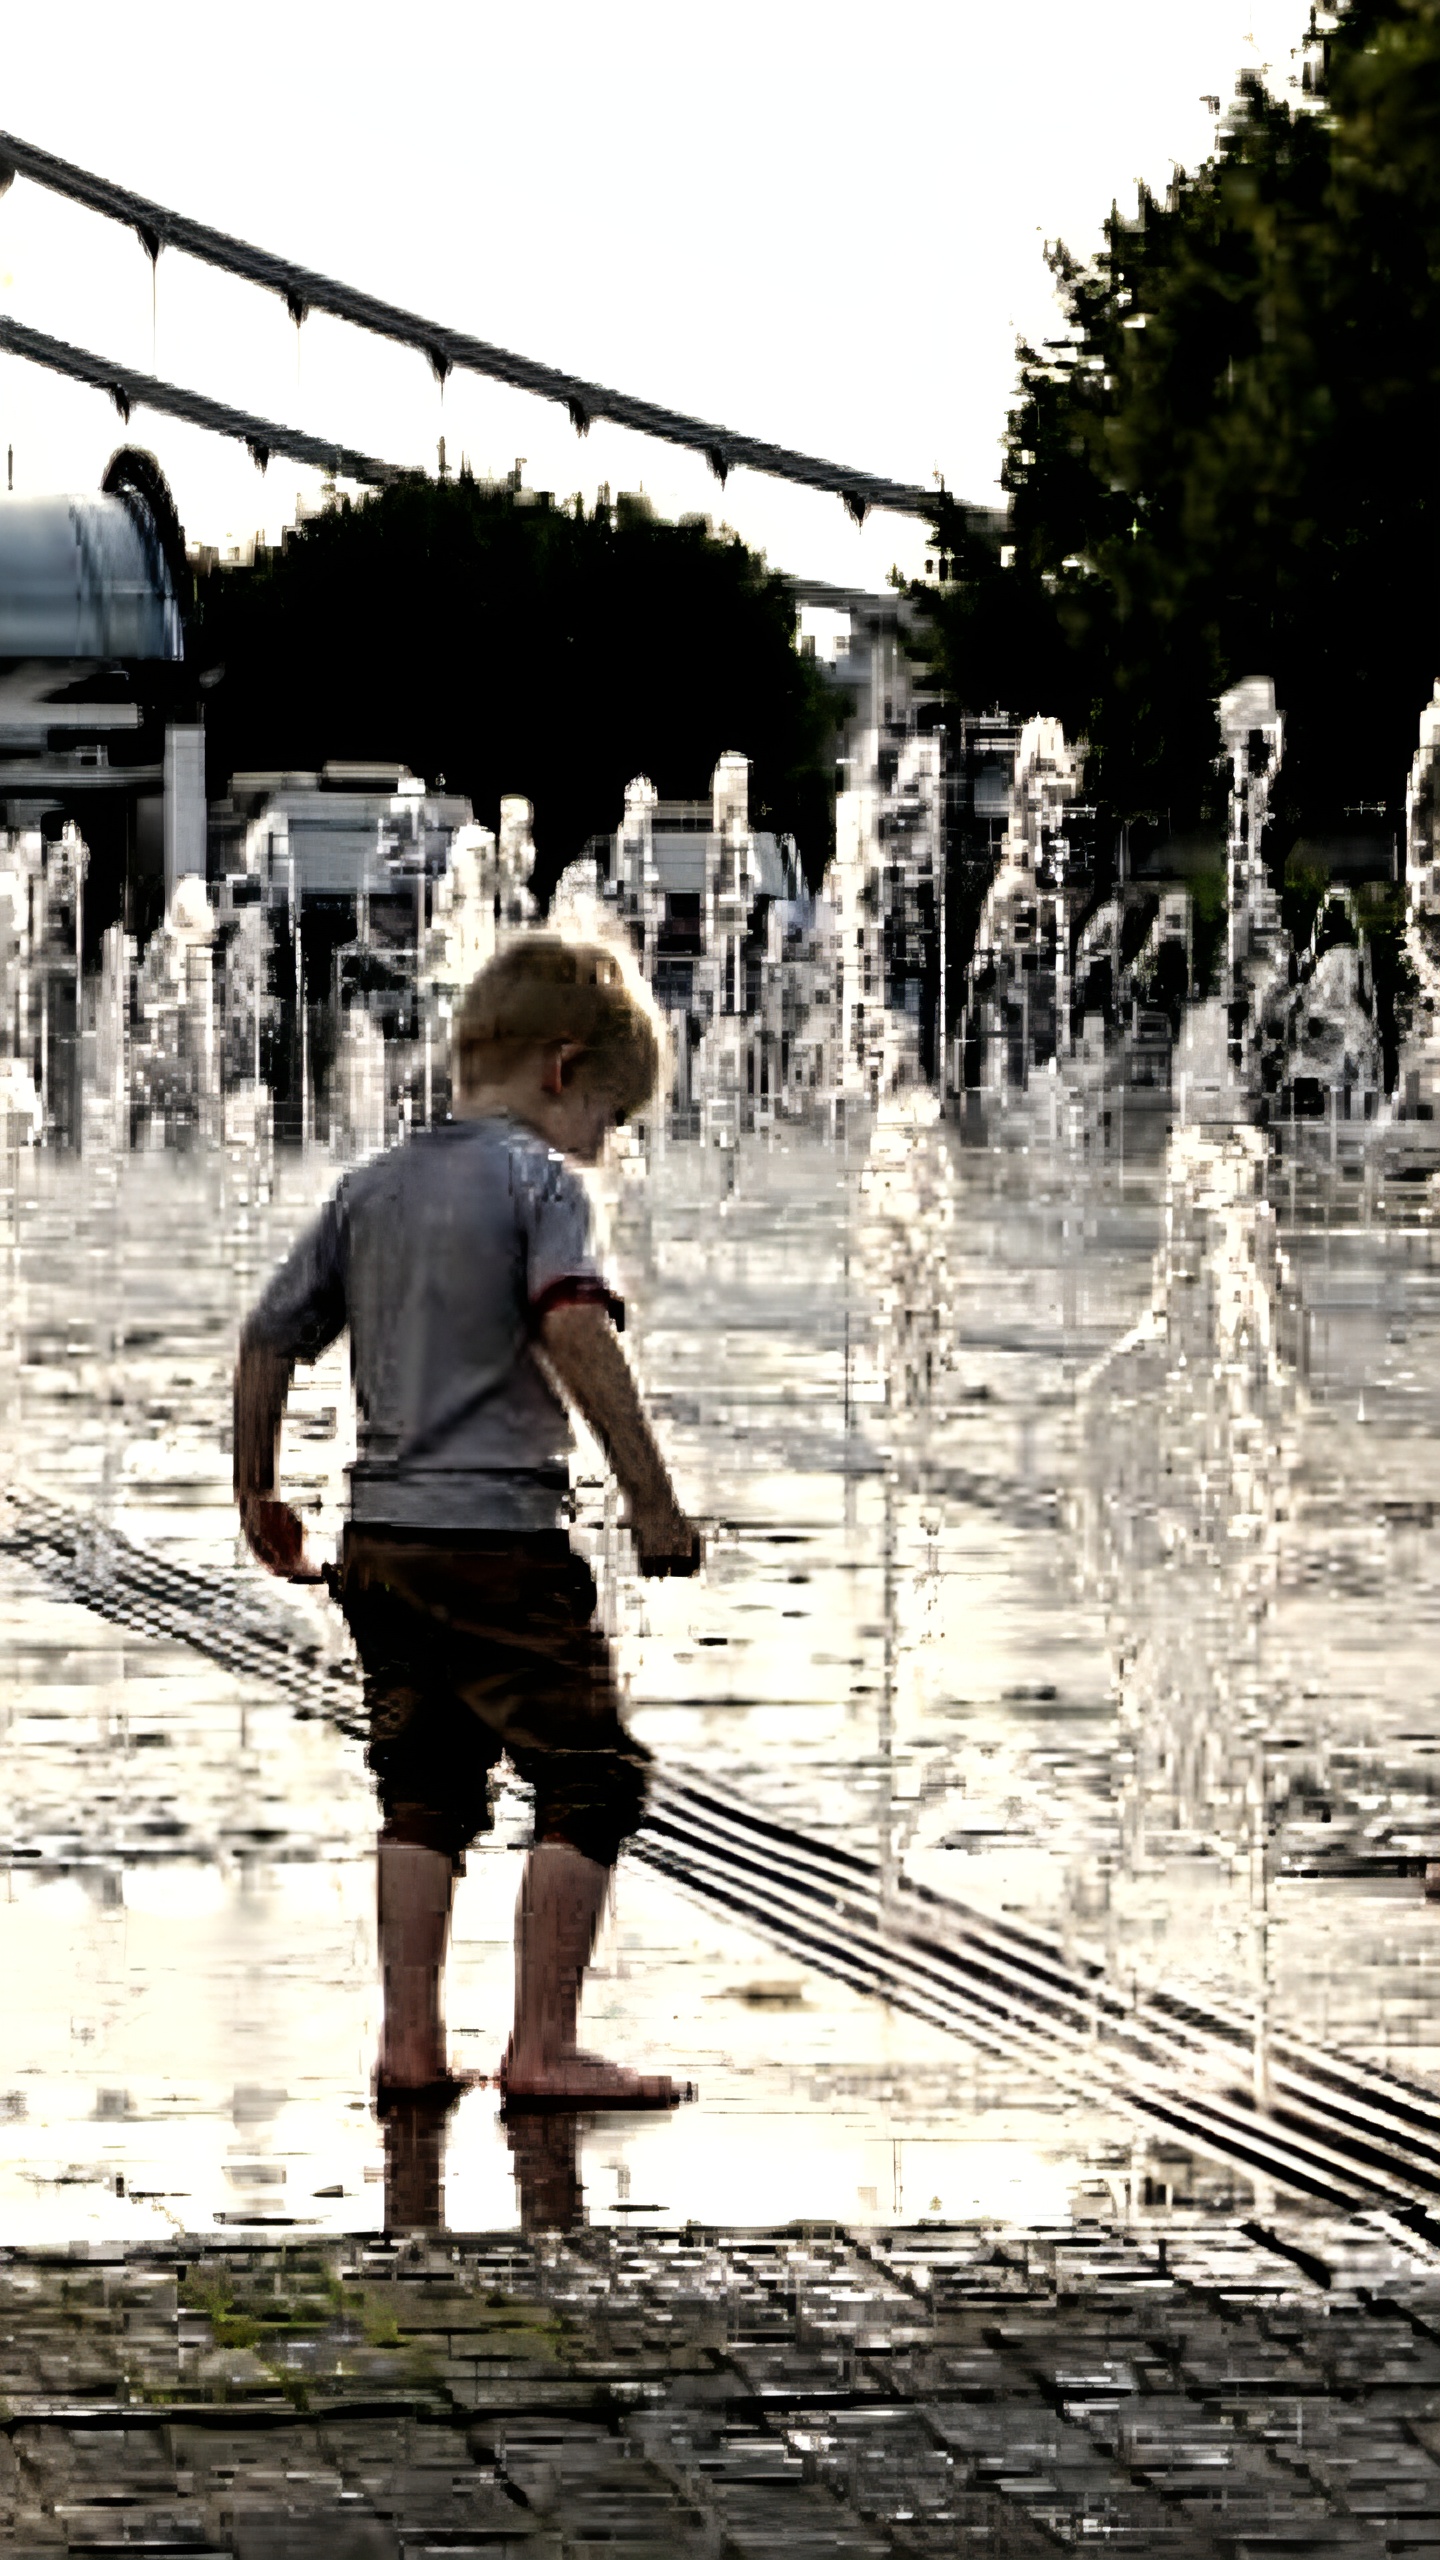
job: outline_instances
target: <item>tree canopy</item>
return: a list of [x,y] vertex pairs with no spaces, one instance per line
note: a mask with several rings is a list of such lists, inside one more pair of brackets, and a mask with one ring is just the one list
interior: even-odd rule
[[834,697],[817,667],[796,649],[794,596],[741,542],[700,522],[661,523],[636,499],[574,511],[515,488],[485,486],[464,475],[453,480],[406,479],[372,496],[325,510],[250,565],[213,565],[200,573],[190,654],[200,670],[222,670],[206,698],[211,790],[235,769],[314,769],[327,761],[391,757],[471,798],[480,821],[495,826],[502,794],[521,793],[534,802],[538,886],[544,891],[592,834],[618,824],[626,781],[647,772],[663,797],[704,797],[719,753],[735,747],[752,757],[751,820],[795,836],[812,878],[818,878],[832,838]]
[[1086,264],[1060,244],[1049,252],[1066,324],[1056,341],[1023,347],[1002,472],[1013,514],[1003,550],[948,502],[936,527],[954,582],[927,603],[938,675],[962,705],[1055,713],[1092,744],[1091,788],[1118,817],[1169,813],[1178,827],[1217,806],[1215,696],[1247,673],[1273,674],[1287,725],[1285,776],[1289,829],[1336,826],[1358,808],[1401,801],[1420,711],[1440,670],[1440,0],[1354,0],[1312,25],[1300,80],[1280,97],[1245,78],[1212,159],[1127,215],[1112,210],[1099,254]]

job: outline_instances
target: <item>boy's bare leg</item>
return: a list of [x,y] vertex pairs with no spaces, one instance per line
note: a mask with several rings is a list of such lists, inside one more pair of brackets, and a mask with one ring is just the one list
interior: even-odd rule
[[503,2073],[507,2097],[592,2105],[666,2106],[678,2103],[686,2092],[663,2075],[638,2074],[578,2049],[576,2038],[581,1981],[593,1949],[610,1872],[566,1843],[542,1842],[528,1854],[517,1905],[515,2023]]
[[377,1850],[378,1930],[383,1999],[383,2017],[379,2075],[382,2084],[399,2089],[428,2087],[446,2076],[446,2055],[440,1993],[454,1879],[451,1859],[429,1847],[381,1838]]

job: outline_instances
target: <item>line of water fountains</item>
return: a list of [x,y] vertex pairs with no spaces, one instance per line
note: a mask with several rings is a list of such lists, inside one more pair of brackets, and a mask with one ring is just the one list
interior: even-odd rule
[[1440,885],[1436,776],[1440,747],[1440,685],[1425,712],[1406,794],[1404,951],[1397,1030],[1399,1065],[1388,1092],[1369,937],[1372,892],[1330,880],[1320,886],[1308,940],[1297,946],[1285,924],[1266,856],[1285,728],[1268,678],[1235,685],[1217,706],[1230,773],[1223,940],[1214,990],[1200,984],[1195,893],[1186,885],[1121,884],[1099,898],[1080,802],[1082,758],[1053,720],[1033,719],[1021,733],[1003,855],[983,907],[961,1008],[962,1101],[993,1135],[1027,1133],[1039,1120],[1088,1150],[1124,1156],[1157,1148],[1170,1124],[1248,1122],[1266,1128],[1280,1155],[1354,1179],[1427,1176],[1440,1169]]
[[[210,877],[181,873],[143,949],[119,921],[88,943],[84,916],[90,851],[75,826],[0,834],[0,1108],[7,1142],[62,1150],[322,1143],[341,1156],[367,1152],[447,1110],[450,1022],[465,985],[502,939],[537,920],[531,804],[507,798],[497,835],[399,769],[387,788],[344,767],[323,775],[236,777],[243,806],[212,813]],[[933,824],[898,887],[872,810],[870,827],[848,826],[820,896],[807,892],[792,842],[756,830],[748,814],[748,760],[722,756],[708,802],[664,804],[642,776],[627,789],[621,825],[563,874],[549,906],[556,924],[628,938],[670,1024],[670,1081],[654,1129],[720,1143],[788,1121],[833,1122],[838,1108],[919,1078],[918,987],[925,964],[909,872],[935,862]]]

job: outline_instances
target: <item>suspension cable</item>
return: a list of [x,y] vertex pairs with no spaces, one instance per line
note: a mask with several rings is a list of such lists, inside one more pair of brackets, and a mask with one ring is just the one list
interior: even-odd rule
[[5,315],[0,315],[0,349],[98,388],[110,396],[125,421],[133,408],[150,408],[243,442],[262,469],[273,455],[281,455],[354,481],[383,485],[407,476],[401,468],[360,452],[238,410],[50,337]]
[[872,507],[924,519],[934,517],[941,493],[864,473],[739,433],[568,374],[423,318],[221,233],[0,131],[0,194],[17,174],[134,229],[153,261],[165,245],[280,294],[298,325],[311,310],[320,310],[424,354],[441,383],[452,369],[477,373],[563,405],[581,435],[597,417],[703,455],[723,487],[730,468],[739,466],[839,496],[858,524]]

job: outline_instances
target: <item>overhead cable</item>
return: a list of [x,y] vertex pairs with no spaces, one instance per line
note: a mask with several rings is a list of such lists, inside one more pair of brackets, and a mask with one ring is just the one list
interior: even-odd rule
[[600,418],[701,454],[722,484],[736,465],[839,496],[857,523],[873,508],[925,519],[934,517],[941,493],[841,466],[612,390],[415,315],[205,226],[0,131],[0,193],[17,174],[134,229],[153,261],[166,245],[280,294],[297,325],[312,311],[322,311],[424,354],[441,383],[451,370],[474,372],[565,406],[579,434]]
[[400,467],[352,449],[244,412],[51,337],[5,315],[0,315],[0,349],[100,389],[113,400],[123,420],[137,407],[158,411],[243,442],[261,467],[277,454],[353,481],[383,485],[407,476]]

